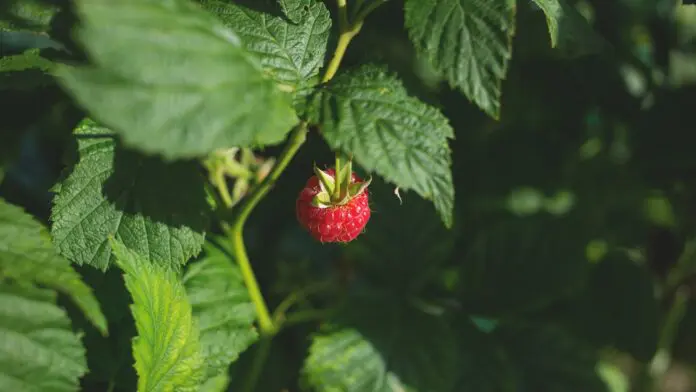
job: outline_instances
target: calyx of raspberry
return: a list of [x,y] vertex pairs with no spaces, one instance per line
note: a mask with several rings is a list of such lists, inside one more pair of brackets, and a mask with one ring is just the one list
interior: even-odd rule
[[351,200],[365,191],[371,182],[371,177],[364,181],[360,182],[352,182],[352,162],[348,160],[342,163],[340,159],[336,159],[335,177],[320,169],[315,164],[314,171],[316,176],[319,180],[320,192],[316,194],[311,203],[316,207],[326,208],[344,205],[348,204]]

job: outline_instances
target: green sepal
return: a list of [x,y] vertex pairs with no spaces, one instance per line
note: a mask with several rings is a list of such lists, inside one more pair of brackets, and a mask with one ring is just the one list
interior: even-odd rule
[[232,194],[233,205],[236,205],[246,194],[249,189],[249,181],[244,178],[240,178],[235,181],[235,183],[233,187]]
[[225,174],[230,177],[235,178],[242,178],[246,179],[251,177],[251,172],[248,167],[246,167],[233,159],[229,159],[231,160],[226,161],[224,167]]
[[[349,194],[349,188],[351,184],[352,174],[352,160],[347,160],[344,164],[336,167],[336,187],[333,195],[336,202],[337,200],[339,204],[344,204],[350,199]],[[337,163],[341,162],[337,158]]]
[[241,156],[240,161],[243,165],[247,167],[251,166],[254,162],[254,155],[251,149],[247,148],[243,148],[242,150],[241,148]]
[[258,168],[256,172],[256,179],[259,184],[261,182],[268,176],[275,165],[275,158],[271,157],[263,161],[263,162]]
[[355,197],[359,195],[364,192],[371,183],[372,179],[371,175],[366,181],[353,183],[354,184],[350,184],[348,193],[351,198]]
[[321,187],[321,191],[329,194],[330,195],[334,194],[335,185],[335,181],[333,177],[332,177],[327,173],[320,169],[315,165],[314,167],[314,171],[319,181]]
[[347,160],[344,165],[337,157],[336,177],[333,177],[315,165],[314,171],[319,181],[321,189],[312,200],[312,205],[316,207],[323,208],[348,204],[353,198],[361,194],[370,185],[372,178],[368,178],[367,181],[352,183],[352,164],[351,160]]
[[333,202],[334,205],[344,205],[348,203],[352,198],[347,194],[344,194],[346,195],[342,198],[338,200]]
[[330,197],[328,193],[324,192],[319,192],[312,200],[312,205],[316,207],[322,208],[326,208],[332,206],[331,198]]

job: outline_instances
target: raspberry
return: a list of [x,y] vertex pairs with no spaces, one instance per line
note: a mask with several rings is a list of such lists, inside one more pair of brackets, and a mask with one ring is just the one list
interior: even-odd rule
[[[363,230],[370,218],[371,213],[369,207],[366,186],[370,183],[362,180],[355,173],[351,173],[350,185],[353,192],[348,192],[348,196],[339,201],[327,201],[328,195],[319,196],[323,193],[332,194],[323,188],[319,178],[315,175],[309,178],[299,195],[296,202],[296,212],[298,221],[305,227],[314,238],[323,243],[328,242],[349,242],[355,239]],[[335,179],[335,169],[329,169],[324,172],[330,179]]]

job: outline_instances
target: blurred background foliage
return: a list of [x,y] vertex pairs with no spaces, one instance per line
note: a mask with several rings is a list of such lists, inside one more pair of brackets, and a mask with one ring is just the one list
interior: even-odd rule
[[[371,188],[373,216],[365,234],[347,247],[315,243],[295,222],[294,200],[315,163],[329,164],[333,155],[315,131],[269,196],[253,214],[247,232],[250,255],[272,305],[276,305],[288,294],[327,282],[299,305],[311,313],[340,304],[341,292],[397,299],[428,313],[449,314],[460,348],[458,391],[696,391],[696,121],[696,5],[683,5],[677,0],[584,0],[567,2],[579,12],[559,27],[559,47],[551,49],[544,13],[530,0],[519,0],[513,59],[504,85],[501,121],[490,119],[416,57],[403,26],[403,2],[392,0],[372,14],[349,50],[344,67],[370,62],[386,64],[403,79],[410,93],[442,109],[456,130],[453,144],[456,214],[454,229],[446,231],[431,208],[415,194],[401,192],[401,203],[390,186],[377,180]],[[47,222],[52,195],[49,191],[75,148],[69,133],[84,115],[43,71],[45,63],[71,47],[67,31],[71,18],[67,2],[56,0],[53,8],[36,1],[3,1],[0,7],[0,195]],[[85,331],[91,372],[82,380],[86,390],[105,390],[114,380],[135,382],[127,343],[134,333],[120,274],[80,268],[96,291],[110,321],[111,337],[102,338],[73,311],[74,328]],[[299,324],[280,335],[273,345],[259,391],[294,391],[309,344],[307,336],[318,328],[319,322]],[[254,346],[231,369],[231,391],[241,382],[253,354]],[[258,154],[267,158],[278,153],[273,147]],[[387,328],[407,328],[409,320]]]

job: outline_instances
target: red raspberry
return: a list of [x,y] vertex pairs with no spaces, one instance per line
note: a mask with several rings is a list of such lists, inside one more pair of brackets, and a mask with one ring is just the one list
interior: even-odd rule
[[[319,180],[315,174],[306,183],[304,188],[300,193],[296,202],[296,210],[297,218],[303,227],[305,227],[314,238],[321,242],[349,242],[355,239],[363,230],[370,218],[371,213],[368,203],[368,194],[366,189],[348,200],[346,204],[321,207],[313,205],[313,200],[321,191]],[[353,172],[351,178],[351,184],[364,182]],[[324,171],[334,179],[335,175],[334,168]]]

